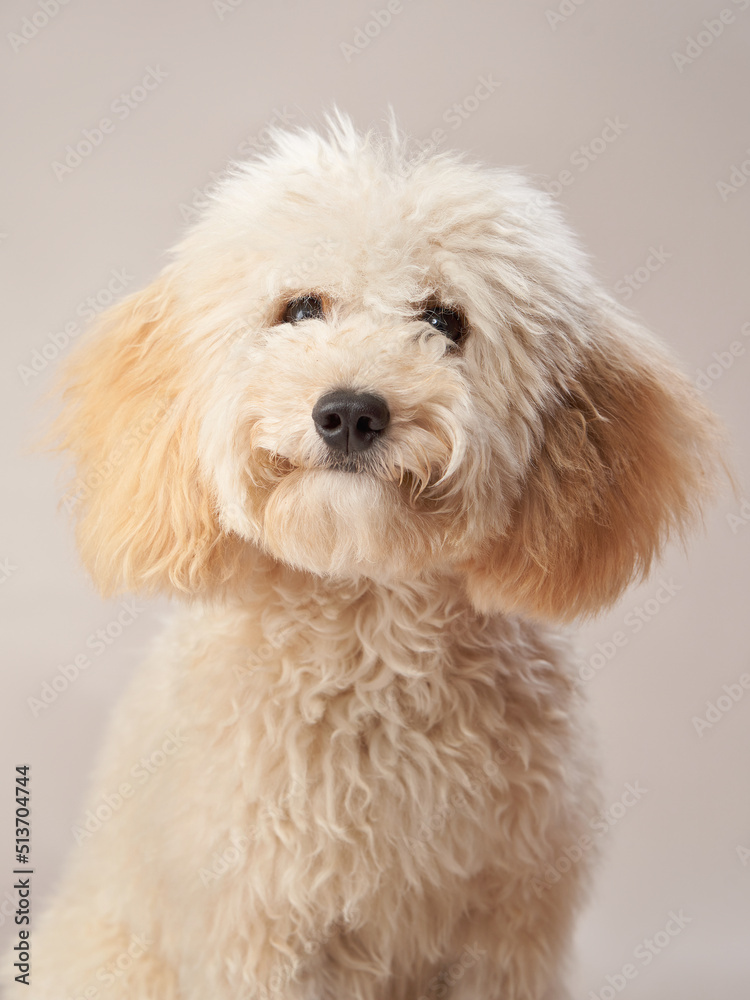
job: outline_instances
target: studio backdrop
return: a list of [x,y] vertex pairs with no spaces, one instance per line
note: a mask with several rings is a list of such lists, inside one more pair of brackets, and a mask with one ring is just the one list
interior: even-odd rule
[[[476,0],[333,0],[327,3],[245,0],[10,0],[0,11],[5,90],[0,260],[4,290],[1,381],[3,459],[0,582],[3,640],[0,824],[0,935],[10,943],[18,900],[13,816],[15,767],[29,766],[34,914],[42,910],[68,853],[97,824],[86,814],[85,785],[115,703],[169,611],[168,603],[129,596],[103,601],[79,565],[71,523],[76,494],[60,476],[60,461],[33,448],[54,405],[44,402],[59,369],[91,321],[107,306],[151,281],[229,163],[265,152],[272,127],[317,127],[336,105],[361,129],[384,124],[392,108],[401,127],[422,149],[458,149],[486,164],[519,168],[561,205],[606,287],[667,343],[729,432],[737,491],[727,487],[686,556],[676,544],[647,582],[630,590],[611,612],[579,629],[578,676],[597,726],[607,809],[591,820],[591,843],[603,853],[595,888],[578,933],[576,997],[639,1000],[744,1000],[750,988],[750,586],[750,300],[748,278],[750,259],[750,0],[527,0],[517,3]],[[561,877],[576,857],[573,844],[548,878]]]

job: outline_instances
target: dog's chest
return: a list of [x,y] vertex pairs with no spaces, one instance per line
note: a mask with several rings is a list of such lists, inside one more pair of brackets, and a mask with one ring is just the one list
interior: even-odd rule
[[[410,620],[404,615],[363,616],[361,608],[348,608],[346,615],[308,614],[282,628],[269,628],[230,665],[231,691],[217,694],[235,707],[221,737],[241,786],[244,832],[254,844],[254,855],[289,852],[288,865],[309,863],[311,856],[330,871],[346,872],[356,882],[358,870],[371,886],[375,871],[425,866],[431,852],[471,870],[484,860],[473,853],[499,815],[523,799],[518,790],[535,770],[554,768],[552,745],[565,725],[561,707],[568,690],[550,655],[514,624],[471,620],[444,611]],[[539,735],[531,754],[525,731],[531,724]],[[545,749],[544,730],[549,729],[550,752]]]
[[[187,688],[192,720],[176,780],[210,811],[212,836],[205,839],[205,825],[188,819],[175,846],[175,871],[183,867],[182,854],[200,858],[208,892],[230,893],[238,910],[272,922],[281,936],[313,948],[323,937],[354,926],[370,912],[394,912],[409,899],[438,900],[448,885],[455,885],[457,907],[488,864],[501,868],[515,829],[533,827],[542,797],[552,797],[574,721],[568,711],[571,692],[553,642],[518,623],[442,615],[362,617],[355,606],[345,615],[311,614],[283,629],[240,628],[225,619],[194,659]],[[509,877],[517,877],[523,859],[507,855]]]

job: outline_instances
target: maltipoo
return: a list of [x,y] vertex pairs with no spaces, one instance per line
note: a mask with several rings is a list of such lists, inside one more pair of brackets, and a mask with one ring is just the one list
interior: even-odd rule
[[104,593],[167,591],[185,604],[139,673],[117,713],[66,875],[32,940],[32,989],[19,985],[9,995],[47,1000],[562,1000],[565,960],[594,855],[590,822],[600,808],[592,749],[568,642],[554,627],[607,607],[651,566],[667,539],[691,525],[715,481],[718,425],[664,349],[597,284],[559,212],[514,172],[473,166],[455,154],[415,154],[395,132],[359,134],[343,116],[334,116],[324,133],[278,133],[272,153],[233,168],[155,283],[108,311],[68,365],[59,436],[78,469],[70,494],[83,559]]

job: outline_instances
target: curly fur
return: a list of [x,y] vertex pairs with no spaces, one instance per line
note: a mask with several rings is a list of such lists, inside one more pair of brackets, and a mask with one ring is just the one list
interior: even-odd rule
[[[397,133],[360,135],[339,115],[325,133],[278,133],[274,154],[235,167],[157,281],[108,312],[69,365],[58,438],[75,459],[74,505],[82,557],[104,592],[165,590],[188,599],[121,704],[90,798],[92,811],[129,781],[138,760],[172,733],[180,746],[78,846],[56,898],[35,936],[32,1000],[219,1000],[282,997],[292,1000],[416,1000],[420,998],[563,999],[565,957],[595,851],[540,891],[538,875],[586,832],[598,806],[593,754],[565,640],[550,625],[600,611],[649,568],[668,538],[689,528],[713,485],[719,432],[714,419],[662,347],[598,287],[560,215],[513,172],[471,166],[457,155],[415,156]],[[310,416],[322,394],[342,387],[385,397],[392,419],[382,443],[348,472],[332,462]],[[419,319],[425,303],[436,301],[464,312],[469,333],[459,348]],[[327,315],[292,325],[281,322],[285,302],[305,293],[321,297]]]

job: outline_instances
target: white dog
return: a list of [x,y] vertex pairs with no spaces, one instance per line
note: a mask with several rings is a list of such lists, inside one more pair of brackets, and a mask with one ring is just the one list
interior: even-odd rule
[[59,436],[76,460],[75,503],[82,556],[103,591],[169,591],[186,604],[139,674],[117,715],[66,877],[32,941],[32,985],[8,994],[42,1000],[546,1000],[564,998],[564,960],[594,851],[582,849],[556,882],[542,875],[584,837],[599,807],[591,748],[567,643],[552,627],[604,608],[647,571],[668,537],[689,527],[715,481],[717,425],[663,349],[592,280],[584,257],[555,209],[514,173],[471,166],[455,155],[413,156],[398,135],[360,135],[339,115],[325,133],[280,133],[273,154],[235,168],[154,284],[109,311],[69,365]]

